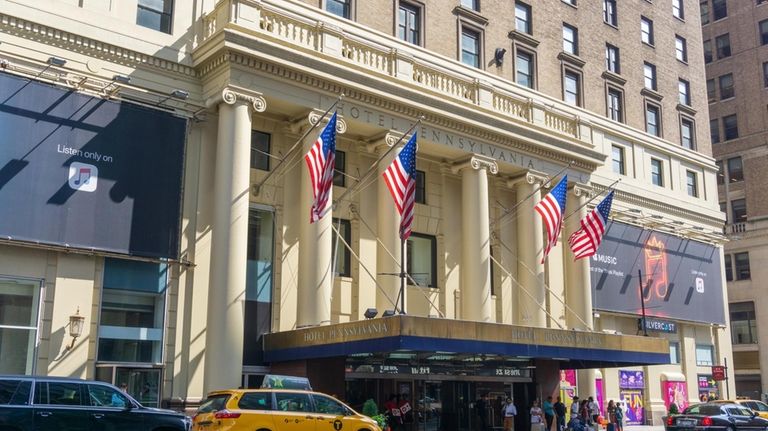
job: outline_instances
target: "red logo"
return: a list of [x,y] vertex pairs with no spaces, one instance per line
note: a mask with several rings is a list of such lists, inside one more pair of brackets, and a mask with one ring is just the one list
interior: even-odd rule
[[715,381],[722,381],[726,380],[726,367],[724,366],[712,366],[712,379]]

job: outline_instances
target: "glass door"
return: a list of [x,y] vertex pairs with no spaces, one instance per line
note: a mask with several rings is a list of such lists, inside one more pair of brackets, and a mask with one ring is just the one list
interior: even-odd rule
[[102,381],[113,384],[123,390],[130,395],[144,406],[153,407],[159,407],[160,401],[160,392],[162,373],[162,369],[158,368],[121,366],[117,365],[97,365],[96,372],[96,380]]
[[420,431],[438,431],[440,428],[442,408],[441,386],[441,382],[435,382],[419,381],[416,388],[416,392],[414,400],[416,414],[415,419],[417,425],[416,429]]
[[41,283],[38,281],[0,278],[0,374],[34,374],[36,351],[38,335],[38,319],[40,304]]

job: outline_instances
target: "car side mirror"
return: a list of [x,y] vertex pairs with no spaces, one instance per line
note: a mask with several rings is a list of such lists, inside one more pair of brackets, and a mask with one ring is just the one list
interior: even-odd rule
[[751,417],[753,418],[759,415],[758,414],[758,413],[754,411],[751,412]]

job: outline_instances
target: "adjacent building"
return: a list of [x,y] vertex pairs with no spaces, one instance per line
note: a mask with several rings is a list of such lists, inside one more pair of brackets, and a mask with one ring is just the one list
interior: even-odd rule
[[725,271],[729,294],[729,305],[734,358],[733,368],[737,394],[762,400],[768,392],[767,355],[759,345],[760,336],[765,336],[758,323],[768,319],[764,314],[768,309],[761,298],[761,263],[765,260],[766,242],[763,238],[766,227],[762,220],[768,209],[764,192],[766,156],[765,145],[768,134],[768,118],[763,107],[767,105],[768,70],[768,3],[759,0],[742,2],[720,0],[700,2],[707,78],[707,96],[709,103],[712,149],[719,168],[718,183],[721,210],[726,214],[725,232],[729,240],[725,246]]
[[[0,372],[78,376],[128,384],[130,392],[147,404],[195,405],[212,389],[259,385],[266,373],[308,375],[315,388],[336,394],[357,408],[369,397],[381,403],[392,393],[412,400],[414,429],[470,429],[478,418],[472,402],[484,394],[495,400],[513,394],[523,412],[536,397],[578,395],[627,401],[629,423],[659,423],[670,402],[686,405],[703,393],[734,394],[733,381],[715,382],[711,366],[731,361],[731,338],[726,323],[722,224],[715,162],[711,155],[705,93],[700,19],[693,0],[516,1],[296,0],[146,1],[0,0],[0,272]],[[338,114],[333,209],[316,223],[308,223],[313,191],[303,158],[334,111]],[[413,234],[404,245],[398,238],[400,219],[381,174],[413,132],[418,136]],[[575,261],[566,243],[581,219],[613,189],[615,194],[604,240],[596,255]],[[559,242],[543,260],[545,232],[534,206],[567,174],[567,202]]]

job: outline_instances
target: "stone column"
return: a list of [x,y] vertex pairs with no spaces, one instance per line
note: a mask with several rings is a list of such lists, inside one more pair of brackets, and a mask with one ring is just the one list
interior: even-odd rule
[[517,201],[521,202],[516,210],[517,218],[518,281],[518,304],[516,324],[543,328],[546,324],[546,314],[543,308],[546,304],[546,291],[544,283],[544,266],[541,262],[545,240],[541,217],[535,212],[534,207],[542,199],[541,185],[547,180],[543,174],[528,172],[525,176],[510,183],[516,187]]
[[265,112],[267,102],[260,94],[241,88],[229,86],[216,98],[209,102],[209,106],[218,105],[219,112],[215,171],[214,176],[212,253],[211,262],[206,335],[204,391],[237,387],[241,384],[244,326],[244,306],[246,283],[247,244],[250,180],[251,112]]
[[[400,305],[392,302],[397,300],[400,288],[399,265],[402,260],[399,230],[401,218],[397,211],[396,207],[382,174],[389,166],[397,153],[394,149],[388,155],[378,162],[377,183],[378,210],[377,215],[377,236],[380,241],[377,245],[376,259],[377,281],[380,287],[376,292],[376,307],[381,315],[386,310],[393,310]],[[388,132],[382,138],[375,140],[371,147],[376,153],[380,157],[394,145],[396,144],[402,134],[395,132]]]
[[464,320],[487,322],[492,321],[493,312],[491,299],[490,248],[488,173],[498,174],[498,165],[492,159],[478,155],[474,155],[466,161],[453,167],[455,172],[461,172],[462,180],[462,230],[461,235],[462,241],[461,282],[462,316]]
[[[574,261],[573,253],[569,249],[565,251],[566,289],[565,301],[567,306],[566,311],[566,327],[573,329],[594,330],[593,319],[591,278],[590,273],[590,258],[584,258]],[[573,203],[569,207],[577,210],[565,220],[565,232],[571,233],[580,229],[580,221],[588,214],[588,209],[585,205],[589,196],[591,189],[583,185],[577,184],[572,188],[568,201]],[[571,214],[567,211],[566,215]]]
[[[324,122],[308,135],[302,147],[301,193],[300,216],[299,269],[297,308],[297,328],[318,325],[326,325],[331,323],[331,301],[333,284],[332,251],[332,242],[335,234],[331,226],[332,222],[332,212],[329,207],[324,217],[314,223],[310,223],[310,211],[313,200],[313,196],[310,176],[302,157],[308,152],[325,126],[330,116],[323,119]],[[312,111],[309,115],[309,124],[316,124],[320,119],[321,112]],[[346,129],[346,125],[341,118],[337,118],[337,136],[343,133]],[[332,190],[328,200],[333,203],[333,195]]]

